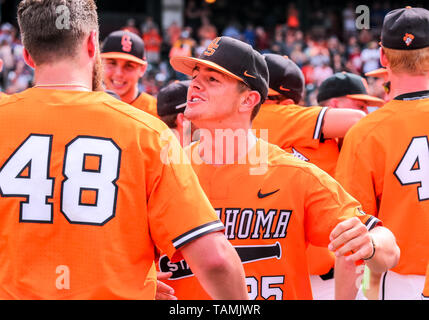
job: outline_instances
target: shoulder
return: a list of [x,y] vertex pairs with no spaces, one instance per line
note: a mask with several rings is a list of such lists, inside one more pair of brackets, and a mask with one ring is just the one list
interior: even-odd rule
[[[160,134],[169,129],[165,124],[165,123],[153,115],[138,108],[132,105],[127,104],[112,97],[108,97],[104,102],[105,106],[106,105],[116,112],[121,114],[125,117],[130,119],[129,121],[133,122],[137,125],[142,126],[155,131]],[[156,105],[156,99],[152,97],[155,101]]]
[[386,122],[390,119],[394,118],[397,113],[394,107],[395,102],[389,102],[379,109],[367,115],[360,120],[348,131],[346,135],[346,139],[350,139],[352,137],[359,137],[364,140],[368,137],[374,136],[389,124]]

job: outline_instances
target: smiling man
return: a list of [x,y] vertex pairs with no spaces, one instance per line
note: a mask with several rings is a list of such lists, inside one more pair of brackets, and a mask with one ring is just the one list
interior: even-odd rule
[[104,83],[107,89],[112,91],[119,95],[121,100],[157,117],[156,98],[144,92],[139,92],[138,83],[143,76],[147,68],[147,62],[145,56],[144,44],[142,39],[134,33],[127,31],[115,31],[108,35],[103,43],[101,56],[104,64]]
[[[214,39],[199,58],[185,57],[173,57],[170,62],[175,70],[191,76],[185,116],[199,128],[201,139],[188,148],[193,167],[205,192],[225,227],[225,236],[235,247],[244,265],[250,299],[312,299],[307,263],[306,248],[308,242],[329,248],[341,256],[352,250],[351,261],[368,258],[367,263],[372,267],[394,264],[398,254],[393,237],[387,229],[377,226],[378,220],[361,212],[359,203],[347,194],[333,178],[312,164],[297,159],[280,148],[254,136],[251,129],[252,123],[268,93],[268,68],[264,57],[244,42],[225,36]],[[193,276],[185,261],[173,263],[162,255],[159,262],[160,271],[174,272],[168,283],[173,288],[178,299],[207,299],[207,295]],[[372,236],[379,244],[376,254],[371,240]],[[265,170],[261,172],[261,162],[266,162]]]

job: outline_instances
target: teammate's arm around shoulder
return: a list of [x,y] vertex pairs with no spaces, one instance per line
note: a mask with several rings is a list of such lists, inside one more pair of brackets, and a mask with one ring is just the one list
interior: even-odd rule
[[351,109],[341,108],[328,108],[325,114],[324,119],[322,130],[324,138],[329,139],[336,138],[340,138],[344,137],[348,130],[356,123],[366,115],[363,111]]
[[379,225],[369,231],[367,228],[357,217],[353,217],[339,223],[332,231],[330,235],[331,242],[328,248],[335,253],[336,257],[342,257],[351,251],[353,253],[346,257],[345,260],[355,262],[362,259],[365,261],[370,270],[379,273],[384,272],[396,266],[399,260],[400,255],[400,251],[393,233],[388,229]]
[[225,237],[223,233],[217,232],[213,232],[199,238],[191,242],[182,248],[181,252],[186,261],[204,289],[213,299],[224,300],[248,300],[247,285],[246,287],[244,270],[240,259],[236,251],[230,243]]

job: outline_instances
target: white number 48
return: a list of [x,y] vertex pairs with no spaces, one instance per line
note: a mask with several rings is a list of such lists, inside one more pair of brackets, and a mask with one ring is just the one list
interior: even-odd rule
[[[117,188],[115,183],[119,176],[120,148],[110,139],[97,137],[79,136],[74,139],[66,146],[63,164],[63,174],[65,178],[61,185],[61,211],[69,222],[79,224],[102,225],[114,217],[116,204]],[[32,134],[19,146],[3,165],[0,171],[0,196],[5,197],[24,197],[20,204],[20,222],[46,223],[53,223],[53,204],[47,201],[54,195],[54,178],[49,176],[53,136]],[[99,160],[98,168],[94,171],[85,167],[87,156],[96,156]],[[96,194],[94,203],[89,204],[82,202],[82,194],[85,190]]]
[[394,173],[395,175],[402,185],[407,185],[418,184],[417,192],[419,201],[429,200],[429,146],[428,139],[425,135],[421,137],[414,137],[408,147],[403,157],[397,167]]

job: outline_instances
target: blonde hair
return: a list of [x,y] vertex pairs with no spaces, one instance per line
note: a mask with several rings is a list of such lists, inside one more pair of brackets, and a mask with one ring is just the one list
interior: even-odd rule
[[390,67],[393,73],[398,73],[421,74],[425,74],[429,72],[429,47],[424,48],[420,49],[410,50],[401,50],[391,49],[383,47],[383,50]]
[[[35,63],[39,65],[59,59],[69,59],[74,57],[82,41],[92,30],[96,30],[98,35],[98,21],[97,8],[94,0],[24,0],[19,3],[18,10],[18,22],[23,44]],[[68,21],[61,21],[65,17]]]

